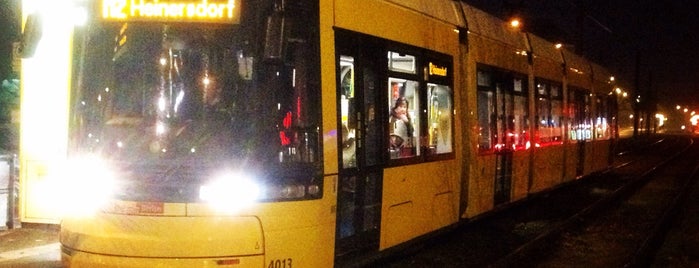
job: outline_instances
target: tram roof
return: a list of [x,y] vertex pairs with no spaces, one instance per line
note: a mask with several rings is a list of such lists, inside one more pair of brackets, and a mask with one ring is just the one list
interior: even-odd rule
[[449,24],[461,27],[466,26],[463,20],[457,3],[450,0],[385,0],[385,1],[413,10],[431,17],[435,19],[443,21]]
[[582,57],[564,48],[561,51],[565,63],[568,79],[570,84],[587,89],[591,89],[592,75],[592,69],[589,61]]
[[533,34],[528,34],[530,44],[532,48],[533,56],[536,58],[540,57],[558,63],[562,64],[564,61],[560,49],[555,48],[555,44]]
[[507,44],[509,46],[525,50],[530,50],[523,33],[518,30],[508,26],[506,22],[486,12],[471,6],[465,3],[460,3],[466,22],[465,26],[471,34],[476,34],[484,37],[490,39]]

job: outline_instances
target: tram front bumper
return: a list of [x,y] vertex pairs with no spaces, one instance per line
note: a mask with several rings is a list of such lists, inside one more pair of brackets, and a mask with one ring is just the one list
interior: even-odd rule
[[165,268],[216,267],[263,267],[264,259],[264,255],[233,257],[203,258],[150,258],[104,255],[72,250],[62,247],[62,251],[61,256],[63,267],[68,268],[92,268],[96,267],[109,268],[156,268],[160,267]]
[[238,267],[261,267],[264,259],[264,242],[261,224],[258,218],[250,216],[222,216],[176,217],[108,214],[104,213],[89,219],[65,219],[61,225],[60,240],[62,247],[62,259],[66,267],[210,267],[224,267],[229,264]]

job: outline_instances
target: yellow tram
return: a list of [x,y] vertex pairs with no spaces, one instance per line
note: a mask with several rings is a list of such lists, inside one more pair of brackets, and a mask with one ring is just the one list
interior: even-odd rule
[[375,255],[579,177],[606,168],[616,132],[615,109],[607,70],[536,36],[506,27],[504,22],[456,0],[84,0],[62,1],[22,0],[25,17],[23,45],[21,153],[22,221],[60,224],[61,257],[66,267],[331,267]]

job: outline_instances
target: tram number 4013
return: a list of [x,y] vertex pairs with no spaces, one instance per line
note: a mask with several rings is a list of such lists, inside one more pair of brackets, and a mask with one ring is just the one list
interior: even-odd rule
[[288,259],[281,259],[271,260],[267,268],[292,268],[292,259],[290,258],[286,258]]

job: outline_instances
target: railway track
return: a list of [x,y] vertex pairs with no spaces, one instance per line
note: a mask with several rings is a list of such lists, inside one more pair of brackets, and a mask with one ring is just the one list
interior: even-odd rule
[[682,202],[691,188],[687,187],[695,181],[698,152],[687,147],[616,190],[614,194],[604,198],[571,217],[562,224],[526,243],[497,262],[493,266],[509,266],[513,264],[542,267],[566,267],[570,266],[599,267],[635,267],[648,265]]
[[[626,148],[620,148],[612,169],[600,174],[572,182],[549,192],[538,195],[504,210],[465,224],[444,235],[432,238],[382,260],[375,266],[390,267],[399,267],[407,265],[426,267],[445,267],[564,266],[585,264],[578,259],[598,260],[591,266],[616,267],[644,263],[649,260],[634,256],[649,256],[648,252],[657,248],[656,241],[667,228],[667,223],[658,223],[661,215],[668,220],[672,220],[673,210],[662,204],[675,203],[675,207],[681,203],[680,193],[671,189],[680,189],[688,183],[687,174],[676,173],[687,169],[681,167],[691,164],[695,167],[697,156],[687,156],[697,150],[687,150],[691,145],[690,138],[669,136],[644,146],[636,146],[632,144]],[[605,243],[610,248],[596,250],[601,256],[594,256],[595,251],[584,250],[598,248],[600,241],[624,241],[624,243]],[[645,230],[644,233],[632,233],[611,227],[628,227],[635,231]],[[653,203],[655,207],[643,208],[638,205]],[[624,250],[623,254],[613,251],[615,247]],[[612,259],[604,256],[625,256]],[[657,195],[662,190],[663,198]],[[634,153],[623,153],[633,149]],[[657,202],[647,202],[651,199]]]

